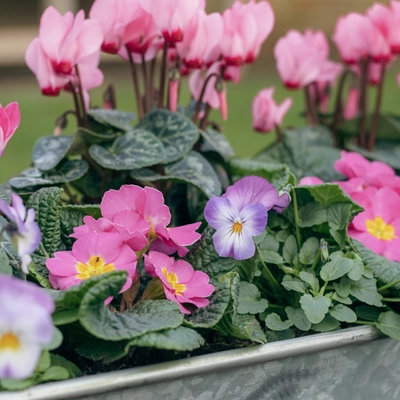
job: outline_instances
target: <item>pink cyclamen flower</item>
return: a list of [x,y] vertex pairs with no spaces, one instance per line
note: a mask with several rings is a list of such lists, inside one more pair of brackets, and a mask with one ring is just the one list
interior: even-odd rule
[[274,88],[268,88],[260,91],[254,99],[252,104],[253,128],[257,131],[263,133],[267,133],[275,129],[276,126],[281,124],[284,116],[291,106],[293,101],[292,98],[287,98],[278,106],[273,98]]
[[400,54],[400,27],[398,23],[400,20],[400,2],[392,1],[390,8],[382,4],[378,3],[372,4],[374,5],[367,10],[367,16],[381,33],[385,39],[389,46],[392,54]]
[[216,48],[222,38],[223,30],[223,24],[221,15],[217,13],[213,13],[208,15],[201,9],[196,16],[190,21],[184,33],[184,37],[182,41],[176,44],[177,53],[178,53],[186,67],[198,69],[204,65],[212,51]]
[[55,308],[54,302],[50,295],[43,289],[30,282],[0,274],[0,379],[27,379],[33,374],[38,363],[43,348],[51,343],[54,333],[54,328],[51,315]]
[[333,36],[333,40],[338,48],[343,62],[350,64],[354,64],[365,58],[370,56],[374,62],[388,62],[390,59],[390,47],[384,36],[368,17],[357,13],[349,13],[348,15],[340,17],[337,21]]
[[20,123],[21,116],[19,106],[17,102],[12,102],[3,108],[0,103],[0,155],[1,157],[4,153],[5,148],[18,127]]
[[400,218],[398,213],[398,209],[400,204],[400,197],[395,191],[388,187],[384,187],[377,190],[372,189],[353,195],[353,199],[363,207],[365,211],[357,215],[352,222],[348,231],[349,236],[361,242],[367,247],[376,253],[385,257],[390,260],[400,261]]
[[[128,245],[124,244],[119,234],[111,232],[104,232],[98,233],[90,230],[88,233],[80,237],[74,243],[71,251],[60,251],[54,253],[54,258],[50,258],[46,260],[46,265],[50,272],[49,277],[50,282],[55,289],[65,290],[74,285],[76,285],[92,277],[102,275],[117,270],[123,270],[127,272],[127,279],[120,292],[121,293],[130,288],[132,281],[136,274],[136,254]],[[108,303],[112,299],[107,299]]]
[[4,214],[11,222],[9,225],[6,225],[5,230],[9,235],[14,246],[21,260],[21,269],[25,274],[29,274],[28,266],[31,261],[31,255],[38,247],[41,241],[41,234],[39,226],[35,221],[35,212],[33,208],[26,210],[26,209],[21,198],[17,194],[13,193],[11,195],[11,206],[7,204],[4,200],[0,199],[0,212]]
[[279,39],[275,46],[274,51],[275,58],[277,62],[277,68],[281,79],[286,87],[294,89],[307,86],[309,83],[319,81],[330,81],[334,80],[340,70],[336,64],[328,60],[329,50],[329,46],[326,37],[322,31],[314,32],[308,28],[303,35],[295,30],[291,30],[283,37]]
[[272,30],[275,21],[275,17],[271,5],[266,1],[262,1],[256,4],[254,0],[249,1],[246,5],[237,0],[230,9],[225,10],[222,16],[224,25],[224,33],[220,45],[223,58],[227,65],[239,66],[245,63],[252,63],[257,57],[260,51],[262,43],[264,42]]
[[217,231],[213,236],[214,246],[219,255],[223,257],[231,257],[238,260],[242,260],[250,258],[255,254],[255,246],[253,237],[262,233],[266,226],[268,218],[268,211],[274,209],[281,212],[289,205],[290,199],[287,193],[280,196],[277,190],[268,181],[263,178],[255,176],[250,176],[241,179],[231,186],[227,188],[226,193],[220,197],[212,197],[206,205],[204,212],[205,220]]
[[199,11],[204,10],[205,2],[201,0],[171,0],[167,1],[161,0],[141,0],[141,6],[146,12],[153,16],[155,24],[167,43],[173,45],[182,41],[184,37],[184,33],[192,18],[196,16]]
[[301,178],[298,184],[300,186],[310,186],[324,183],[324,181],[317,177],[313,176],[307,176],[302,178]]
[[154,251],[150,251],[148,255],[144,254],[145,262],[145,268],[155,272],[160,279],[163,285],[165,293],[167,299],[178,303],[181,313],[190,314],[190,310],[185,307],[185,303],[194,305],[199,308],[207,306],[210,303],[207,297],[211,295],[215,288],[209,282],[209,276],[205,273],[201,271],[195,271],[190,264],[183,260],[177,260],[164,254]]

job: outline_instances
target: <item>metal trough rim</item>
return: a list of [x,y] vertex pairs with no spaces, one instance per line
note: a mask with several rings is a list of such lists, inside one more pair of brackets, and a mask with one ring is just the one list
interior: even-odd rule
[[196,375],[246,366],[250,364],[264,363],[311,353],[329,350],[349,345],[361,343],[379,338],[381,335],[377,329],[371,326],[361,326],[332,332],[311,335],[304,337],[275,342],[238,349],[226,351],[179,360],[95,375],[82,377],[70,380],[39,385],[20,392],[6,392],[0,393],[0,400],[44,400],[75,399],[87,396],[106,393],[125,388],[133,388]]

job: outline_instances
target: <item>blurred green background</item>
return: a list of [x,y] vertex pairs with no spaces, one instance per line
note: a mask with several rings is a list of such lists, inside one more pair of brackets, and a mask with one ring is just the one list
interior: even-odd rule
[[[251,129],[251,103],[256,93],[264,87],[276,86],[276,99],[279,103],[288,96],[294,98],[294,103],[284,120],[283,126],[295,126],[305,123],[302,116],[303,102],[303,91],[289,91],[283,88],[276,71],[273,55],[273,47],[279,37],[285,34],[289,28],[303,30],[308,26],[314,29],[323,29],[330,38],[337,16],[356,10],[363,12],[374,2],[367,0],[271,0],[276,16],[275,28],[263,47],[262,54],[255,64],[244,68],[241,84],[228,84],[229,120],[222,123],[222,128],[239,156],[247,156],[259,151],[273,140],[275,134],[261,135]],[[21,125],[7,147],[4,155],[0,160],[0,183],[29,166],[32,147],[38,137],[52,134],[56,118],[66,110],[73,107],[71,96],[67,92],[56,98],[45,97],[41,95],[34,76],[23,64],[24,50],[37,33],[37,26],[39,19],[38,4],[32,9],[34,1],[20,0],[16,2],[5,0],[5,6],[0,18],[0,103],[4,106],[12,101],[19,101],[22,115]],[[114,83],[116,90],[118,108],[125,110],[134,110],[134,99],[128,66],[121,62],[115,62],[106,57],[101,65],[105,76],[103,86],[91,92],[92,105],[101,106],[103,92],[109,83]],[[384,95],[383,110],[390,112],[398,112],[400,93],[396,80],[400,64],[396,61],[392,66],[386,78]],[[223,3],[230,5],[232,1],[207,0],[210,11],[223,8]],[[189,102],[189,95],[184,81],[181,99],[182,104]],[[71,116],[65,134],[73,133],[75,122]],[[211,119],[221,122],[218,112],[214,112]],[[90,0],[80,2],[87,10],[91,4]],[[332,46],[332,59],[338,60],[337,53]],[[30,3],[27,11],[22,12],[24,2]],[[370,103],[370,109],[373,105],[373,92]],[[43,0],[41,6],[50,0]],[[63,7],[68,2],[63,0]]]

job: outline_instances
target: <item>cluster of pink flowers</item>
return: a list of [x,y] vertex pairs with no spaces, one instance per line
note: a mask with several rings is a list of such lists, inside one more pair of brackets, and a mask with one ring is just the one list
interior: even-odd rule
[[4,151],[6,146],[18,127],[20,123],[21,116],[19,106],[17,102],[12,102],[3,108],[0,103],[0,156],[4,155]]
[[[357,215],[350,224],[348,231],[349,236],[358,240],[376,253],[384,256],[390,260],[400,261],[400,217],[398,213],[398,208],[400,204],[400,179],[392,168],[383,162],[375,161],[370,162],[358,153],[342,151],[342,158],[335,163],[335,169],[349,180],[336,182],[352,199],[363,207],[364,211]],[[308,177],[300,180],[300,185],[311,185],[323,183],[321,179],[314,177]]]
[[[145,63],[156,58],[157,54],[163,49],[169,64],[170,93],[169,108],[175,111],[176,107],[179,77],[193,72],[190,82],[190,88],[194,98],[199,101],[204,81],[203,76],[215,75],[215,80],[209,82],[210,88],[200,100],[213,108],[221,108],[225,119],[227,114],[225,92],[223,81],[228,80],[238,81],[240,77],[240,67],[247,63],[251,63],[257,58],[262,44],[272,30],[274,23],[274,13],[267,0],[257,3],[253,0],[246,4],[237,1],[221,15],[217,13],[207,14],[205,10],[205,0],[95,0],[91,8],[88,19],[84,19],[84,14],[82,10],[74,17],[71,12],[61,16],[52,6],[45,10],[40,22],[39,37],[32,42],[26,53],[26,61],[30,69],[35,73],[43,94],[48,95],[58,95],[61,89],[66,88],[71,89],[80,83],[84,91],[101,84],[103,77],[98,69],[99,55],[100,51],[118,55],[135,63]],[[88,96],[85,91],[86,105],[88,105]]]
[[[177,301],[182,312],[190,313],[182,304],[191,303],[199,307],[209,304],[207,298],[213,291],[213,286],[209,284],[209,277],[201,271],[194,271],[191,265],[183,260],[176,261],[171,255],[177,252],[180,257],[185,256],[188,251],[187,247],[197,241],[201,235],[195,231],[200,227],[200,222],[178,227],[169,227],[171,216],[168,206],[164,204],[163,194],[156,189],[148,187],[143,188],[133,185],[124,185],[118,190],[111,190],[105,193],[100,206],[102,217],[97,220],[89,216],[84,218],[84,225],[75,228],[72,237],[76,238],[71,251],[56,252],[46,263],[49,272],[49,279],[54,288],[62,290],[92,277],[116,270],[123,270],[127,272],[127,279],[120,292],[122,293],[131,288],[133,282],[139,278],[136,266],[142,255],[150,251],[145,260],[146,270],[153,276],[157,276],[163,284],[167,299]],[[113,299],[109,298],[107,304]]]

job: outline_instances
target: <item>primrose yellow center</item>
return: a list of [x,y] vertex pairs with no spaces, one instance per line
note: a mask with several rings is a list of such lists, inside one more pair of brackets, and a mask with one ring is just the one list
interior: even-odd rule
[[175,291],[175,294],[178,295],[182,295],[186,288],[187,287],[183,284],[179,284],[178,282],[178,278],[176,274],[172,272],[168,273],[167,269],[166,268],[162,268],[162,272],[167,280],[168,282]]
[[234,223],[231,230],[232,230],[233,233],[240,234],[242,230],[242,221],[238,219],[237,218],[234,222]]
[[77,263],[76,267],[78,274],[76,275],[78,279],[83,280],[89,279],[94,276],[98,276],[115,270],[114,264],[110,263],[111,264],[105,264],[104,259],[99,256],[92,256],[87,264],[79,262]]
[[369,218],[366,222],[366,227],[368,232],[372,235],[381,240],[388,241],[389,241],[396,238],[394,226],[390,224],[386,224],[382,218],[380,217],[375,217],[374,220],[369,220]]
[[15,351],[19,350],[20,346],[21,346],[20,343],[19,339],[16,335],[11,332],[7,332],[0,336],[0,351],[10,350]]

